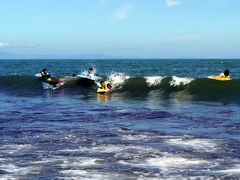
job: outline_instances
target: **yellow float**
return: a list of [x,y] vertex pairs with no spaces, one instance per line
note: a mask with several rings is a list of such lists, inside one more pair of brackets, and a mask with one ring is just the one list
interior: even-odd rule
[[216,76],[208,76],[209,79],[211,79],[223,81],[228,81],[232,79],[230,77]]

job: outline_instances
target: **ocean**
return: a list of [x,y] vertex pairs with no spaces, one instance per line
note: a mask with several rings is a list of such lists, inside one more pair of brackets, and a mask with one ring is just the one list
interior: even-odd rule
[[[0,60],[0,179],[240,179],[240,113],[239,109],[240,101],[240,60],[210,59],[154,59],[90,60],[69,60]],[[76,77],[70,77],[73,73],[80,74],[90,67],[94,67],[97,71],[97,75],[110,82],[113,87],[113,92],[106,94],[96,94],[97,85],[81,83]],[[55,90],[43,90],[41,81],[33,75],[41,71],[46,66],[51,74],[64,80],[66,84]],[[221,73],[228,68],[233,81],[219,81],[207,79],[207,76]]]

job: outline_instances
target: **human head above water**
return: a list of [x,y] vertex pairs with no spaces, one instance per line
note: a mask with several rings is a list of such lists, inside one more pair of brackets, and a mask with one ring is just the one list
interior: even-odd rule
[[44,69],[41,71],[46,72],[48,71],[47,68],[42,68]]
[[224,74],[225,76],[229,76],[230,72],[230,71],[226,69],[224,72]]

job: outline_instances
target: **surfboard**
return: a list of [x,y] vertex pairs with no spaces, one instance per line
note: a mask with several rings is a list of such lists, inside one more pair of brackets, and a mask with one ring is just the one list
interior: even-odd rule
[[77,83],[83,86],[92,86],[96,84],[98,80],[102,79],[101,78],[96,76],[90,77],[87,76],[83,74],[79,74],[81,75],[77,75]]
[[42,77],[41,73],[36,73],[34,76],[38,78],[41,78]]
[[53,90],[57,89],[63,85],[65,84],[63,82],[59,83],[55,86],[53,86],[46,82],[42,82],[42,88],[45,90]]
[[81,79],[86,79],[94,81],[96,81],[100,79],[101,78],[96,76],[90,77],[89,77],[83,74],[77,75],[77,77]]
[[44,82],[42,82],[42,86],[44,90],[49,90],[53,89],[53,86],[48,83]]
[[222,81],[228,81],[232,79],[230,77],[226,77],[214,76],[208,76],[209,79],[217,80]]

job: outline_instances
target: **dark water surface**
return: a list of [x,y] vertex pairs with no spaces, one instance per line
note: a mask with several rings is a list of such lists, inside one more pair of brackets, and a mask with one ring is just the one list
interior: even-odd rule
[[[240,114],[239,110],[240,94],[240,61],[236,60],[5,60],[0,62],[0,179],[157,179],[161,178],[172,179],[225,179],[240,179]],[[90,66],[94,66],[97,70],[99,75],[113,84],[114,88],[113,93],[102,95],[96,93],[96,85],[86,86],[69,77],[73,73],[79,74]],[[55,75],[67,80],[65,85],[53,91],[42,90],[41,81],[32,76],[46,66]],[[223,82],[206,79],[207,75],[218,74],[226,68],[230,69],[233,81]]]

